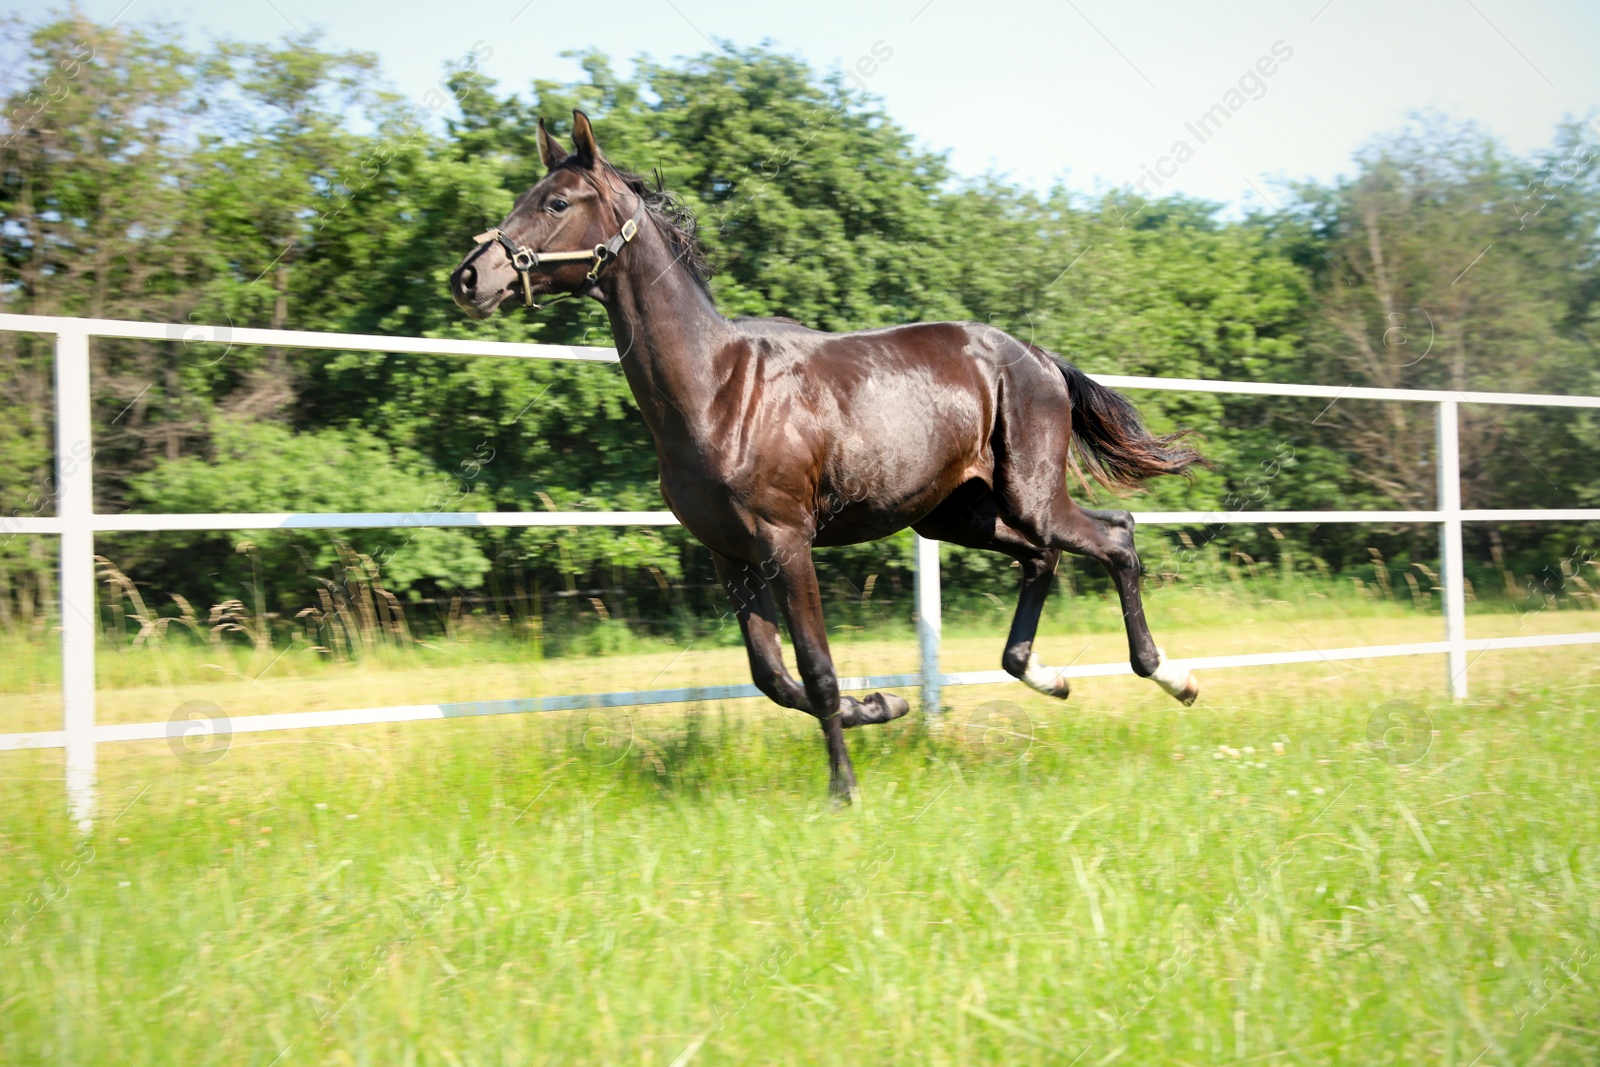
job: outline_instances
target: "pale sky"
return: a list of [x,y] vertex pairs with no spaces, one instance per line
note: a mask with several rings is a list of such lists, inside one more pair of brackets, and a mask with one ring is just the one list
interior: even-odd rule
[[[928,148],[949,151],[956,171],[971,177],[990,171],[1042,190],[1057,180],[1082,193],[1135,182],[1184,139],[1194,158],[1164,163],[1163,189],[1241,205],[1274,191],[1284,179],[1330,179],[1350,170],[1353,152],[1375,135],[1398,128],[1410,113],[1430,110],[1475,122],[1518,154],[1547,145],[1562,118],[1592,119],[1600,136],[1600,3],[1595,0],[1258,0],[1205,4],[1172,0],[1056,0],[1047,3],[955,0],[821,0],[781,4],[739,0],[611,0],[597,4],[518,0],[406,5],[382,0],[79,0],[94,18],[183,23],[198,43],[210,35],[262,41],[318,27],[336,46],[377,52],[391,84],[414,99],[436,82],[444,64],[484,40],[495,52],[482,68],[505,88],[524,88],[535,76],[565,82],[581,72],[561,51],[593,47],[608,53],[624,72],[640,53],[659,60],[700,53],[727,39],[741,46],[766,42],[825,70],[852,68],[862,56],[886,56],[864,81],[888,113]],[[1232,105],[1225,123],[1202,143],[1186,126],[1217,104]],[[33,12],[30,2],[0,0],[0,10]]]

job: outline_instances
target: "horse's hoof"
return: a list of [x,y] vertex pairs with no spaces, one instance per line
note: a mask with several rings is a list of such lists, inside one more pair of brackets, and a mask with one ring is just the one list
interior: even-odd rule
[[1198,698],[1199,688],[1197,679],[1191,671],[1183,690],[1173,694],[1184,706],[1192,706]]
[[898,695],[880,692],[872,694],[860,702],[850,698],[848,703],[843,705],[840,712],[843,729],[864,725],[885,723],[906,715],[910,709],[909,703]]
[[1060,699],[1068,699],[1071,690],[1070,679],[1065,676],[1065,668],[1047,666],[1034,655],[1030,654],[1021,679],[1026,685],[1045,695]]
[[1187,706],[1192,706],[1197,699],[1199,690],[1198,681],[1193,672],[1167,659],[1164,651],[1158,649],[1158,665],[1156,670],[1150,677],[1165,691]]

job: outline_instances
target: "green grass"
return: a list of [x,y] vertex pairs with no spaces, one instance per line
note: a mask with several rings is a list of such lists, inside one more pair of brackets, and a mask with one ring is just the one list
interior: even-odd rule
[[[186,699],[216,699],[232,714],[531,695],[637,687],[706,684],[747,680],[737,625],[707,617],[676,635],[641,635],[617,619],[598,624],[591,611],[588,621],[471,616],[445,633],[400,640],[380,627],[367,630],[355,653],[334,654],[280,628],[262,648],[236,630],[203,642],[176,625],[155,639],[136,644],[133,623],[109,633],[97,657],[97,684],[118,697],[104,704],[100,720],[129,722],[162,717]],[[1145,600],[1158,640],[1177,657],[1434,639],[1443,636],[1436,595],[1399,596],[1403,581],[1359,587],[1299,571],[1285,576],[1272,572],[1149,588]],[[31,633],[0,633],[0,731],[51,729],[59,723],[60,640],[42,623]],[[913,669],[916,640],[909,606],[832,597],[828,602],[830,633],[843,674],[882,673],[885,655],[911,654],[892,669]],[[1123,659],[1123,622],[1114,596],[1072,593],[1064,580],[1047,604],[1039,635],[1046,656]],[[1469,604],[1470,637],[1593,629],[1600,617],[1591,598],[1563,595],[1544,602],[1494,598]],[[945,613],[946,669],[997,668],[1000,643],[1015,605],[1011,595],[974,598]],[[721,651],[731,670],[714,677],[651,677],[687,648],[700,656]],[[570,664],[652,663],[639,677],[608,667],[589,677],[574,676]],[[293,703],[306,687],[330,694],[330,702]],[[413,685],[424,676],[441,679],[454,673],[463,685]],[[138,714],[118,712],[155,701]]]
[[[1600,916],[1595,653],[1569,649],[1488,657],[1472,704],[1438,705],[1434,661],[1220,673],[1206,677],[1207,702],[1186,711],[1135,679],[1086,682],[1068,705],[990,686],[951,691],[956,708],[937,731],[920,716],[851,734],[864,802],[842,813],[824,802],[825,766],[815,725],[752,701],[590,718],[527,716],[240,737],[207,766],[177,759],[164,743],[102,747],[102,817],[85,843],[65,831],[57,753],[9,753],[0,764],[0,923],[0,1060],[9,1063],[443,1064],[1058,1063],[1593,1063],[1600,1055]],[[1413,701],[1429,751],[1407,767],[1368,742],[1369,722],[1392,699]]]

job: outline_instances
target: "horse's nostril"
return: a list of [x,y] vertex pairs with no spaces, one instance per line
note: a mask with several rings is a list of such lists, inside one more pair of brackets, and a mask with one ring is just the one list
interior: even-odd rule
[[463,266],[456,273],[455,283],[458,291],[466,295],[470,295],[475,291],[476,277],[475,267]]

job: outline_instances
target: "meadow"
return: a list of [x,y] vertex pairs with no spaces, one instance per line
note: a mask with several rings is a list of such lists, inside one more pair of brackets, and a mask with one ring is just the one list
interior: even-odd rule
[[[99,748],[99,815],[86,835],[67,821],[60,751],[0,752],[0,1064],[450,1065],[979,1064],[1586,1064],[1600,1062],[1595,774],[1600,645],[1475,655],[1468,702],[1449,703],[1438,656],[1207,672],[1191,709],[1132,677],[1084,680],[1065,704],[1012,685],[947,688],[945,708],[851,733],[862,799],[835,810],[815,723],[757,700],[107,744]],[[41,334],[0,331],[0,516],[45,516],[91,451],[97,513],[625,511],[659,507],[657,453],[624,375],[590,364],[235,346],[234,331],[260,327],[606,345],[600,309],[462,322],[438,275],[523,192],[539,165],[535,117],[589,107],[619,162],[650,169],[699,218],[721,308],[839,331],[933,319],[981,322],[1067,354],[1086,371],[1177,377],[1600,395],[1595,329],[1600,198],[1589,129],[1568,120],[1547,147],[1513,152],[1482,129],[1432,113],[1371,141],[1344,178],[1296,181],[1270,209],[1104,189],[1090,195],[959,173],[945,150],[779,46],[721,39],[710,53],[620,65],[584,50],[576,80],[501,82],[475,46],[425,111],[394,93],[375,56],[316,35],[197,44],[192,25],[146,23],[125,8],[104,25],[73,11],[7,18],[9,115],[35,116],[1,145],[0,311],[175,323],[164,341],[96,340],[92,430],[63,453],[76,404],[50,418],[58,362]],[[96,720],[103,725],[745,682],[748,669],[699,549],[658,529],[103,532]],[[1435,530],[1413,523],[1258,530],[1246,511],[1433,507],[1437,429],[1428,404],[1136,392],[1153,428],[1202,427],[1216,471],[1154,487],[1147,506],[1237,515],[1204,528],[1146,530],[1151,627],[1174,658],[1440,639]],[[1472,637],[1600,630],[1595,553],[1577,524],[1539,522],[1468,536]],[[1579,410],[1462,404],[1461,497],[1467,508],[1595,506],[1595,422]],[[6,529],[0,547],[0,733],[60,728],[56,539]],[[824,558],[835,663],[845,676],[915,670],[907,539]],[[947,554],[945,669],[995,669],[1015,587],[1003,564]],[[1048,609],[1039,651],[1054,664],[1122,661],[1119,609],[1068,562]]]
[[[101,817],[87,839],[67,832],[57,752],[8,753],[0,765],[0,1061],[8,1063],[450,1064],[1039,1063],[1588,1063],[1600,1056],[1600,1007],[1592,959],[1600,945],[1600,839],[1593,830],[1600,654],[1582,647],[1487,654],[1474,663],[1472,700],[1448,704],[1437,658],[1207,672],[1200,704],[1187,710],[1135,678],[1087,679],[1065,705],[1010,685],[948,689],[949,710],[850,734],[864,797],[844,812],[825,801],[825,765],[814,723],[761,701],[234,736],[227,747],[190,750],[160,742],[101,746]],[[102,720],[147,720],[200,692],[232,714],[431,699],[742,679],[742,653],[712,635],[698,648],[642,643],[604,656],[528,659],[482,641],[347,664],[282,663],[251,681],[248,648],[231,661],[177,642],[102,657]],[[1180,654],[1434,637],[1439,618],[1375,600],[1220,601],[1155,592],[1162,640]],[[1043,643],[1055,660],[1118,658],[1122,638],[1086,598],[1052,613]],[[915,643],[891,627],[839,634],[841,671],[909,668]],[[979,616],[951,629],[947,667],[991,667],[1002,630]],[[1586,628],[1589,611],[1474,614],[1473,633]],[[11,720],[42,716],[49,694],[14,646],[7,668]]]

